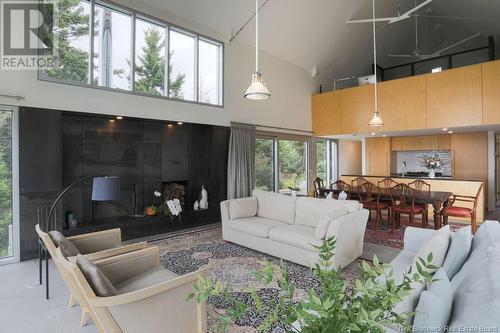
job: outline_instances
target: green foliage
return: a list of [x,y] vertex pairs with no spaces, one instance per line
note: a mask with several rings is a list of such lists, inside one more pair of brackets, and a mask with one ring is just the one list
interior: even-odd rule
[[[335,238],[326,240],[319,250],[319,259],[312,271],[321,283],[321,292],[310,290],[306,298],[299,302],[294,301],[295,288],[289,279],[283,262],[278,269],[273,264],[265,262],[262,269],[254,274],[259,281],[269,285],[275,278],[282,291],[279,298],[274,302],[267,316],[257,329],[260,332],[268,332],[278,323],[286,325],[287,332],[322,333],[364,332],[385,333],[384,325],[397,323],[404,331],[411,330],[406,320],[414,313],[399,314],[394,311],[394,307],[411,293],[413,283],[428,283],[432,281],[432,276],[428,271],[435,268],[431,263],[432,253],[425,259],[419,259],[416,265],[416,272],[412,272],[412,267],[405,272],[402,282],[398,283],[393,279],[391,265],[381,264],[375,256],[372,266],[363,261],[361,276],[356,280],[352,289],[348,289],[346,281],[341,277],[341,268],[335,269],[332,261],[336,244]],[[201,278],[194,284],[194,292],[187,297],[199,303],[207,301],[210,297],[221,296],[232,305],[225,313],[220,313],[217,331],[226,332],[230,323],[234,322],[248,311],[247,306],[234,298],[229,289],[219,281],[214,282],[208,278]],[[248,289],[258,312],[263,310],[263,302],[251,285]],[[300,323],[300,330],[291,325],[295,323]]]
[[8,235],[9,227],[12,223],[12,186],[11,179],[12,175],[11,168],[11,159],[12,153],[11,148],[11,114],[7,112],[2,112],[0,115],[0,257],[8,256],[9,240]]
[[326,153],[327,146],[327,142],[329,142],[325,139],[317,139],[316,146],[316,155],[317,176],[326,182],[327,180],[327,151]]
[[46,71],[47,75],[53,78],[73,81],[87,83],[89,76],[89,53],[71,45],[71,41],[78,38],[89,34],[89,15],[85,13],[84,9],[79,0],[58,0],[54,2],[55,6],[56,23],[53,28],[53,37],[58,53],[57,59],[59,66]]
[[273,177],[273,139],[256,139],[255,158],[255,188],[261,190],[272,191],[274,182]]
[[289,187],[307,188],[307,172],[306,143],[298,141],[279,140],[279,147],[280,171],[280,189],[286,189]]

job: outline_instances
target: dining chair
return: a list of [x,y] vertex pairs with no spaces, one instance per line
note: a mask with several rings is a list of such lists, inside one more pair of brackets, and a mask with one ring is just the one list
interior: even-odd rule
[[345,191],[343,192],[347,193],[347,200],[350,200],[351,194],[351,187],[349,184],[342,180],[338,180],[330,184],[330,189],[337,189],[339,192],[339,194],[335,194],[332,191],[332,194],[333,198],[338,199],[340,192]]
[[400,228],[401,214],[408,215],[409,217],[410,224],[414,224],[414,219],[416,215],[422,215],[422,226],[425,227],[428,223],[428,216],[427,209],[421,206],[415,204],[415,190],[406,184],[399,184],[392,187],[390,191],[391,197],[391,209],[392,213],[390,218],[390,222],[391,232],[395,231],[394,230],[394,225],[395,221]]
[[354,193],[351,195],[352,199],[358,200],[362,200],[361,199],[359,196],[359,190],[366,181],[367,182],[369,181],[365,179],[365,178],[360,176],[351,181],[351,188],[354,192],[357,188],[358,190],[356,193]]
[[[410,187],[411,188],[417,191],[426,192],[430,192],[431,190],[431,184],[428,183],[420,179],[418,179],[408,184]],[[416,203],[416,205],[422,207],[427,210],[427,215],[428,213],[428,205],[426,204],[420,204]]]
[[322,193],[321,189],[324,188],[324,183],[322,179],[318,177],[313,181],[314,191],[314,196],[318,198],[322,197]]
[[392,178],[388,177],[380,181],[378,181],[378,185],[380,188],[384,188],[389,189],[398,184],[398,182],[394,181]]
[[[473,233],[475,233],[477,229],[477,220],[476,222],[477,214],[477,206],[479,199],[479,197],[482,191],[484,185],[482,182],[476,195],[477,196],[452,195],[449,202],[443,210],[443,221],[445,225],[448,224],[448,216],[457,217],[471,218],[471,228]],[[472,208],[457,206],[453,205],[457,202],[472,203]]]
[[364,208],[370,211],[370,220],[371,218],[371,212],[374,211],[376,213],[374,230],[377,231],[379,222],[382,218],[382,211],[387,210],[390,219],[391,211],[390,213],[391,206],[388,202],[384,202],[380,200],[380,188],[374,184],[370,182],[364,182],[358,189],[358,194],[360,198],[360,202],[362,203]]

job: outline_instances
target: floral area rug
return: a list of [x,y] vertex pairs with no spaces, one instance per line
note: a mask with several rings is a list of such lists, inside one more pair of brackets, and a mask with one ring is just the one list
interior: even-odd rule
[[[273,301],[277,299],[281,291],[275,282],[268,286],[263,285],[256,280],[253,273],[261,267],[261,261],[266,260],[278,266],[281,263],[279,259],[235,244],[222,241],[221,227],[207,230],[199,231],[157,241],[149,243],[153,246],[159,246],[161,251],[161,263],[163,267],[179,275],[195,271],[201,268],[207,268],[207,276],[215,280],[219,280],[229,286],[235,297],[249,306],[250,310],[234,325],[230,327],[229,332],[240,333],[254,333],[265,317]],[[307,267],[284,261],[291,280],[297,289],[297,300],[303,299],[311,288],[318,290],[320,284]],[[215,331],[217,313],[223,313],[228,306],[222,298],[211,298],[208,303],[208,309],[209,331]],[[348,287],[353,285],[355,279],[361,272],[360,264],[363,260],[359,259],[344,269],[342,274],[348,282]],[[247,288],[250,285],[254,286],[265,303],[265,310],[262,314],[256,311]],[[274,327],[272,333],[284,332],[284,327]]]

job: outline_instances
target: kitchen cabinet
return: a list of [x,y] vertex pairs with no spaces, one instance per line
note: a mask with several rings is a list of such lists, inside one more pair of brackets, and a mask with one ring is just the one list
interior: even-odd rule
[[451,137],[451,147],[453,151],[453,164],[454,176],[458,178],[487,180],[488,174],[488,136],[487,132],[478,132],[476,133],[467,133],[453,134]]
[[474,65],[444,71],[426,75],[427,128],[439,128],[459,126],[482,125],[482,65]]
[[426,80],[424,75],[401,79],[381,82],[378,89],[379,97],[379,110],[381,113],[385,124],[383,127],[385,131],[402,130],[421,129],[426,127]]
[[449,135],[439,135],[438,138],[438,149],[441,150],[450,150],[451,148],[451,135],[447,134]]
[[402,150],[402,137],[392,137],[391,140],[391,150],[394,151],[398,151]]
[[402,137],[402,150],[405,151],[412,151],[419,150],[419,137],[413,136],[411,137]]
[[342,134],[365,133],[373,131],[377,131],[377,129],[369,127],[369,122],[374,111],[374,89],[373,85],[367,85],[358,87],[345,89],[341,90],[341,128],[340,133]]
[[500,95],[499,91],[500,83],[500,61],[495,61],[482,64],[482,75],[483,97],[483,124],[500,124]]
[[439,139],[437,135],[433,136],[420,136],[419,139],[419,150],[438,150],[439,148]]
[[366,138],[366,174],[385,176],[389,176],[391,172],[391,138]]
[[339,90],[332,92],[313,95],[311,100],[312,110],[312,121],[313,131],[316,136],[330,135],[340,132],[340,111],[341,103]]

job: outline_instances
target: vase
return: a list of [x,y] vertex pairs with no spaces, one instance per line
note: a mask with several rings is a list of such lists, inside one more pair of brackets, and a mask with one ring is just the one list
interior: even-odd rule
[[436,174],[435,175],[435,171],[434,169],[430,169],[429,172],[429,178],[435,178]]

